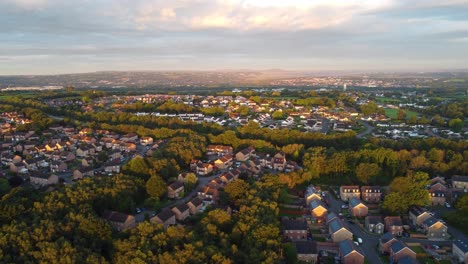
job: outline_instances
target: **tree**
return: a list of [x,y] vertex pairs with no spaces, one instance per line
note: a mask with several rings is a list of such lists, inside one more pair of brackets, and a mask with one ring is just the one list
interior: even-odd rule
[[398,109],[397,118],[399,120],[405,120],[407,115],[406,111],[400,108]]
[[125,165],[123,169],[128,173],[140,176],[145,176],[149,175],[149,168],[147,164],[144,159],[140,156],[137,156],[131,160]]
[[375,163],[360,163],[356,168],[356,175],[359,180],[364,183],[368,183],[371,178],[379,174],[380,172],[380,167]]
[[429,182],[429,175],[424,172],[418,172],[414,173],[410,173],[405,177],[398,177],[394,179],[390,185],[390,192],[385,198],[383,204],[383,208],[392,212],[400,214],[406,212],[410,207],[414,205],[425,206],[429,203],[429,192],[425,187]]
[[9,192],[11,188],[9,183],[8,180],[4,179],[5,178],[0,178],[0,197]]
[[245,181],[241,179],[237,179],[227,184],[224,190],[228,195],[229,198],[233,203],[238,204],[243,197],[245,196],[247,191],[249,187],[249,184],[245,182]]
[[191,190],[196,184],[198,180],[197,176],[193,173],[187,173],[185,177],[184,184],[185,182],[185,189],[187,190]]
[[285,243],[283,246],[283,250],[286,262],[287,263],[297,263],[298,259],[297,258],[297,252],[295,246],[291,243]]
[[276,120],[284,119],[284,114],[282,110],[276,110],[276,111],[272,113],[272,118]]
[[448,124],[451,129],[456,132],[460,132],[463,129],[464,125],[463,121],[459,118],[454,118],[456,119],[451,119]]
[[166,184],[161,177],[155,174],[153,174],[148,180],[146,183],[146,188],[147,192],[151,197],[155,197],[160,198],[165,194],[167,190],[167,186]]

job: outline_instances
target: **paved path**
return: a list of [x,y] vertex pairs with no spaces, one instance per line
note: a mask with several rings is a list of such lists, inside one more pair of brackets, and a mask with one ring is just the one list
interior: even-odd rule
[[359,123],[363,125],[366,129],[366,130],[362,132],[357,135],[358,138],[363,138],[372,133],[374,129],[374,127],[367,122],[365,121],[359,121]]

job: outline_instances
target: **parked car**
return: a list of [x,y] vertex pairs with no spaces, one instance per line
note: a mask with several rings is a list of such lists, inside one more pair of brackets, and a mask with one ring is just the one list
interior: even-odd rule
[[363,242],[362,238],[359,238],[358,236],[357,240],[359,244],[362,244]]
[[447,208],[451,208],[451,205],[447,202],[445,202],[445,207]]
[[439,246],[434,244],[435,245],[432,245],[433,248],[437,250],[437,249],[441,249],[440,248]]
[[342,210],[343,209],[347,209],[348,207],[348,205],[341,205]]

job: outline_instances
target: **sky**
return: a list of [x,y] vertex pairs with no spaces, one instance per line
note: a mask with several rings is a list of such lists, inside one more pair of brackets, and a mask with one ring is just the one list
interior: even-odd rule
[[468,0],[165,0],[0,0],[0,75],[23,74],[52,74],[118,70],[126,71],[147,70],[227,70],[248,69],[255,70],[274,69],[318,71],[426,71],[468,69]]

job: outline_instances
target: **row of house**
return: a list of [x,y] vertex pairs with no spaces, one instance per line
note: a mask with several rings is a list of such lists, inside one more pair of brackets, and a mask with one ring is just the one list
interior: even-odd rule
[[183,221],[191,215],[196,214],[201,211],[204,205],[202,200],[196,197],[186,203],[182,203],[176,206],[171,209],[168,208],[164,209],[159,213],[150,219],[151,222],[164,225],[164,229],[171,225],[175,225],[176,221]]
[[381,187],[377,186],[341,186],[340,189],[340,196],[341,200],[347,202],[354,198],[362,199],[364,201],[370,203],[377,203],[381,201],[382,197],[382,192]]

